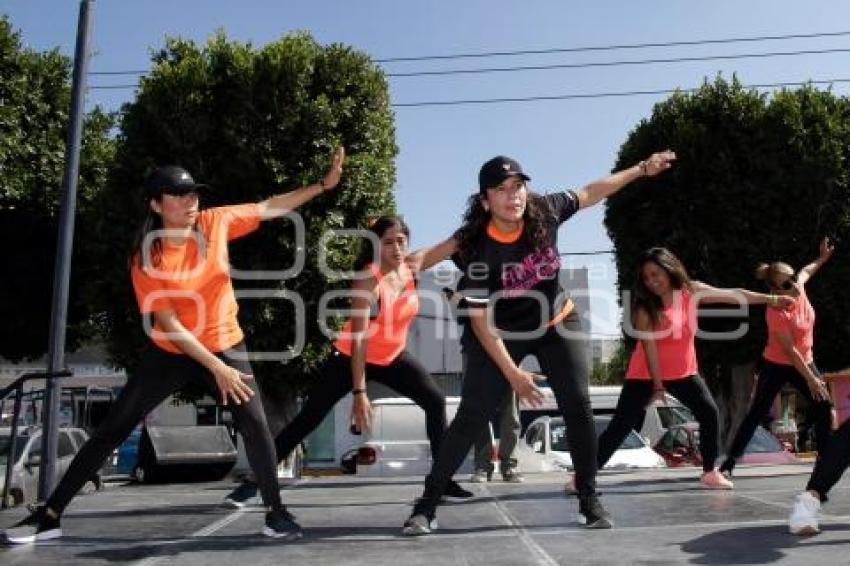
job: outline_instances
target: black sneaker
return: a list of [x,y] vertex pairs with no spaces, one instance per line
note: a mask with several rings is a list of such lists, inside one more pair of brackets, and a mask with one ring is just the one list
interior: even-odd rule
[[613,522],[608,513],[601,504],[598,495],[594,493],[589,495],[579,496],[579,522],[588,528],[593,529],[609,529],[613,527]]
[[258,489],[257,484],[250,482],[243,482],[224,498],[223,504],[228,507],[239,509],[249,505],[256,505],[260,503],[257,493]]
[[61,537],[62,533],[60,525],[60,519],[51,517],[47,514],[44,506],[40,506],[26,518],[16,524],[2,533],[3,541],[9,544],[31,544],[37,542],[49,540]]
[[265,536],[276,538],[283,538],[286,540],[294,540],[299,539],[303,536],[303,532],[300,526],[294,521],[294,516],[287,511],[285,507],[267,512],[265,519],[265,525],[262,532]]
[[455,481],[451,480],[447,485],[444,493],[444,497],[460,499],[467,499],[473,497],[474,494],[470,491],[463,488]]

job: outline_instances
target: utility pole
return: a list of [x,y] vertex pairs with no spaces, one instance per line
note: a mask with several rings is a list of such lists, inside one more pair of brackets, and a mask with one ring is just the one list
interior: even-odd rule
[[64,369],[64,357],[68,304],[68,295],[73,244],[74,224],[84,108],[89,55],[89,33],[91,25],[91,5],[94,0],[81,0],[80,5],[72,82],[71,99],[63,181],[63,192],[60,212],[59,227],[55,260],[46,387],[43,409],[42,452],[38,490],[40,500],[44,500],[51,494],[55,480],[55,467],[58,439],[58,419],[61,400],[61,387],[52,375]]

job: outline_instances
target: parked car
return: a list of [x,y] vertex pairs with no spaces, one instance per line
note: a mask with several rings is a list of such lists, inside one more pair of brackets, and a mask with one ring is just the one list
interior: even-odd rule
[[[530,424],[524,436],[525,447],[543,458],[540,467],[540,471],[572,468],[571,450],[566,434],[566,427],[562,417],[553,417],[545,416],[537,419]],[[634,431],[630,431],[625,439],[606,464],[604,469],[649,468],[658,468],[665,467],[664,459],[648,445],[646,441]],[[606,429],[611,420],[611,416],[595,415],[594,421],[597,437]],[[520,460],[525,459],[520,454]]]
[[115,458],[115,467],[117,474],[126,475],[134,479],[138,463],[139,453],[139,446],[142,434],[142,426],[137,426],[116,450]]
[[[699,424],[694,422],[674,426],[670,428],[656,445],[655,449],[664,459],[668,466],[672,467],[689,466],[702,466],[702,460],[699,448]],[[780,440],[763,427],[759,425],[738,463],[747,464],[779,464],[794,463],[799,461]]]
[[[14,505],[36,501],[38,492],[38,479],[41,463],[42,430],[40,426],[30,426],[19,429],[16,441],[16,458],[12,465],[12,474],[9,490],[9,503]],[[88,438],[88,434],[83,429],[68,427],[59,428],[57,443],[57,460],[55,466],[56,478],[63,476],[81,446]],[[8,450],[11,439],[11,427],[1,427],[0,432],[0,490],[3,490],[8,462]],[[102,481],[99,473],[90,479],[94,489],[100,489]]]
[[[361,442],[345,451],[340,458],[340,469],[345,473],[354,473],[367,476],[425,476],[430,470],[432,462],[429,442],[426,434],[425,415],[421,408],[407,398],[382,398],[372,402],[373,412],[371,429],[363,434]],[[459,403],[459,397],[446,397],[446,409],[449,422],[453,418]],[[457,473],[472,473],[472,458],[468,456]]]
[[[666,394],[665,402],[655,401],[647,408],[641,428],[637,431],[650,446],[654,446],[670,426],[696,421],[690,410],[677,399],[670,394]],[[621,386],[589,386],[589,395],[594,415],[613,415],[622,389]],[[540,407],[531,407],[522,402],[520,416],[524,427],[539,417],[548,415],[554,417],[562,414],[557,406],[553,391],[548,387],[541,387],[545,399]]]

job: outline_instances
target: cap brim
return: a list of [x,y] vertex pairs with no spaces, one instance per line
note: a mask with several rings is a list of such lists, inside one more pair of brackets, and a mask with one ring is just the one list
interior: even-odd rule
[[192,192],[198,192],[205,191],[211,188],[208,184],[189,184],[185,185],[181,185],[174,187],[167,187],[160,192],[167,194],[184,194]]
[[479,186],[479,191],[484,191],[491,188],[495,188],[507,179],[511,177],[518,177],[526,181],[530,181],[531,179],[529,176],[523,173],[508,173],[500,177],[497,182],[496,178],[492,180],[485,186]]

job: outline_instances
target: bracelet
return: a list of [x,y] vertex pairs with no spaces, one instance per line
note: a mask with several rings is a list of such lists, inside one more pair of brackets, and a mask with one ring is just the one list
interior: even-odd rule
[[352,392],[351,390],[352,395],[364,394],[366,393],[366,389],[361,388],[359,389],[352,389]]
[[317,184],[321,187],[320,188],[323,192],[327,190],[328,188],[324,183],[324,179],[320,179]]
[[638,166],[643,177],[648,175],[648,162],[647,160],[643,160],[638,163]]
[[779,298],[778,296],[774,294],[770,294],[768,297],[768,303],[769,305],[774,307],[778,306],[779,302]]

